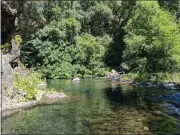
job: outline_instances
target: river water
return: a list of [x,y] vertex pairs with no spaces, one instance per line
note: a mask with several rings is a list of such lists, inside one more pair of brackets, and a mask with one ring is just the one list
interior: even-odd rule
[[83,79],[78,83],[74,83],[70,80],[48,80],[48,87],[56,90],[60,92],[62,91],[68,95],[68,97],[56,103],[49,105],[42,104],[37,106],[30,109],[25,110],[2,119],[2,133],[5,134],[84,134],[136,134],[140,133],[143,134],[150,133],[154,134],[159,133],[180,133],[179,117],[175,117],[170,115],[166,113],[162,113],[161,105],[166,101],[157,103],[149,100],[152,96],[155,97],[176,93],[178,91],[158,89],[148,88],[142,88],[138,87],[134,88],[130,85],[126,84],[121,84],[116,81],[111,81],[107,79]]

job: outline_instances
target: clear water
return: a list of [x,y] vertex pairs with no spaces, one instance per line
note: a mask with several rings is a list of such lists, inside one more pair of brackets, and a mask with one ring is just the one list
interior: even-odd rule
[[178,133],[180,129],[179,130],[178,123],[178,118],[174,118],[170,116],[166,115],[160,115],[154,112],[158,111],[159,103],[154,103],[146,98],[150,96],[161,95],[165,95],[170,93],[174,93],[177,91],[171,91],[148,88],[133,88],[132,86],[125,84],[121,84],[115,81],[111,81],[107,79],[82,79],[79,83],[73,84],[71,80],[48,80],[48,87],[56,89],[58,91],[62,91],[68,95],[68,98],[62,100],[56,103],[49,105],[42,104],[32,108],[33,109],[28,109],[4,118],[2,120],[2,133],[5,134],[104,134],[110,134],[139,133],[154,133]]

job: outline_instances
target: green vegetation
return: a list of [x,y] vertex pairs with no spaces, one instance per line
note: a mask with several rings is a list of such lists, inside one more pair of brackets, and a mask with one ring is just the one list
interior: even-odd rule
[[[159,5],[155,2],[148,1],[150,2],[138,2],[135,10],[132,16],[129,20],[127,25],[125,28],[127,34],[124,39],[126,43],[126,48],[124,52],[124,64],[130,71],[140,73],[154,73],[170,71],[179,71],[180,67],[180,45],[179,47],[180,39],[180,34],[178,28],[178,24],[176,24],[175,20],[171,14],[164,10],[160,9]],[[161,76],[160,74],[157,76]]]
[[8,51],[9,44],[7,43],[3,44],[5,45],[1,45],[1,52],[3,53],[7,53]]
[[[9,52],[10,48],[10,44],[8,43],[3,44],[5,45],[1,45],[1,52],[6,54],[7,53]],[[12,39],[15,39],[16,43],[17,41],[17,43],[19,47],[22,43],[22,39],[20,35],[14,35],[16,36],[12,37]]]
[[[112,36],[108,33],[112,32],[111,28],[110,21],[116,21],[113,18],[113,12],[110,8],[110,2],[92,2],[91,4],[87,2],[87,8],[83,10],[84,4],[80,2],[63,2],[60,4],[55,4],[51,3],[45,10],[45,16],[49,16],[49,23],[35,33],[34,37],[21,48],[30,52],[27,56],[26,53],[22,53],[22,59],[24,63],[28,63],[29,66],[39,68],[44,73],[46,77],[51,78],[60,78],[83,77],[92,77],[99,76],[101,77],[106,76],[110,69],[105,62],[106,60],[106,56],[111,47],[112,40]],[[110,22],[108,24],[103,23],[104,19]],[[82,8],[81,10],[76,9],[80,6]],[[111,3],[111,6],[114,5],[117,3]],[[90,23],[94,25],[89,26]],[[123,5],[119,5],[119,9],[120,7]],[[107,27],[106,29],[105,24]]]
[[[36,1],[28,2],[24,1],[18,2],[8,2],[13,8],[17,8],[18,13],[21,15],[19,22],[19,34],[23,40],[21,47],[21,61],[29,68],[33,68],[37,69],[43,73],[45,77],[50,78],[93,77],[100,76],[98,77],[106,76],[109,71],[113,69],[117,70],[122,66],[132,78],[132,80],[147,80],[153,82],[164,81],[172,79],[175,80],[179,80],[176,76],[180,70],[180,50],[179,13],[180,5],[178,1],[174,0],[175,2],[158,0],[159,1],[132,1],[55,1],[57,2],[51,1],[40,2]],[[22,41],[19,37],[17,42],[22,42]],[[25,8],[29,6],[33,9]]]
[[20,35],[15,35],[14,39],[16,39],[14,40],[18,42],[16,43],[20,46],[22,42],[22,39]]
[[41,81],[41,77],[40,74],[39,74],[36,72],[32,70],[28,73],[16,72],[14,72],[14,84],[15,88],[16,88],[25,92],[26,92],[27,95],[26,96],[27,99],[32,100],[30,99],[34,99],[36,98],[38,83],[39,85]]

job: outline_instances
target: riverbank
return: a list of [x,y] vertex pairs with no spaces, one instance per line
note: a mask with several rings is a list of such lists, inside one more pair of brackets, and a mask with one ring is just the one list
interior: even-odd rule
[[148,73],[141,74],[131,73],[125,74],[121,76],[121,81],[126,81],[137,82],[144,81],[152,83],[167,83],[171,82],[180,83],[180,73],[174,72],[176,73],[158,73],[146,74]]
[[121,84],[122,83],[126,83],[130,84],[134,86],[147,87],[160,88],[171,89],[175,89],[180,90],[180,73],[176,73],[168,74],[169,73],[163,74],[162,73],[156,74],[148,74],[150,75],[144,74],[134,74],[130,73],[128,74],[122,75],[120,79]]
[[68,96],[64,93],[61,93],[49,91],[42,90],[38,90],[36,97],[36,100],[30,100],[25,102],[21,102],[17,103],[11,102],[12,103],[8,105],[1,109],[2,113],[2,117],[10,116],[11,115],[18,112],[23,110],[26,109],[30,108],[39,104],[50,104],[58,101]]

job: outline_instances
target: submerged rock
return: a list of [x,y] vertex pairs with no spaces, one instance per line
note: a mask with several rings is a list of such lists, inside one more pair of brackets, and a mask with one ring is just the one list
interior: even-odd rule
[[180,85],[178,83],[172,82],[168,82],[170,83],[165,83],[161,85],[163,88],[170,90],[180,90]]
[[151,96],[147,97],[147,99],[155,102],[160,102],[164,101],[172,103],[176,105],[179,105],[180,103],[180,92],[177,92],[177,93],[165,95],[164,96],[160,95],[162,96]]
[[160,111],[156,111],[154,114],[158,115],[165,114],[163,113],[176,117],[180,117],[180,92],[175,93],[161,96],[153,96],[147,97],[148,100],[159,103],[160,102],[164,104],[161,104],[160,108],[161,112]]
[[176,117],[180,117],[180,108],[175,106],[171,104],[165,103],[167,104],[164,104],[162,105],[163,109],[164,112],[168,114]]
[[46,94],[45,94],[39,102],[41,105],[41,103],[46,104],[52,104],[57,102],[66,97],[68,96],[64,93],[48,93]]
[[67,96],[63,93],[47,93],[46,95],[45,93],[45,97],[52,99],[59,98],[63,98]]

